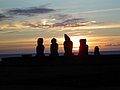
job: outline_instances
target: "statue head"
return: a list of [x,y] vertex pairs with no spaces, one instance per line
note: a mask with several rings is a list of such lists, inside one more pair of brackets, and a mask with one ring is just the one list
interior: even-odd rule
[[43,43],[43,38],[38,38],[37,43],[38,45],[42,45]]
[[56,39],[54,37],[51,41],[51,43],[56,43]]
[[71,41],[68,35],[66,34],[64,34],[65,41]]

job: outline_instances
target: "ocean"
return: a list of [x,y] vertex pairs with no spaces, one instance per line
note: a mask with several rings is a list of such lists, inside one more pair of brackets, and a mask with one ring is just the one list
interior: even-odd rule
[[[21,57],[22,55],[26,55],[24,54],[0,54],[0,62],[2,58],[13,57]],[[104,55],[109,54],[109,55],[114,54],[120,54],[120,51],[101,51],[100,54]],[[94,53],[93,52],[89,52],[89,55],[93,55]],[[64,53],[59,53],[59,57],[60,56],[64,55]],[[35,53],[30,53],[28,53],[33,55],[31,56],[35,56]],[[45,53],[45,56],[49,56],[49,53]],[[78,55],[78,53],[74,53],[74,55]]]

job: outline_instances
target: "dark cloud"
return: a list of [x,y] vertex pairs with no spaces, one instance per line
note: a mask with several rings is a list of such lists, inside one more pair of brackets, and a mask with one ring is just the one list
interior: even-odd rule
[[39,28],[41,26],[38,24],[33,24],[29,23],[25,23],[22,25],[27,26],[34,28]]
[[51,4],[49,3],[47,4],[45,4],[38,7],[30,7],[22,9],[23,8],[19,8],[4,10],[4,12],[2,13],[0,13],[0,21],[8,19],[13,18],[16,16],[28,16],[28,17],[37,15],[42,14],[51,13],[52,12],[56,12],[57,10],[49,8],[46,7]]
[[[88,24],[87,23],[91,21],[86,21],[85,18],[67,18],[68,15],[60,15],[61,19],[62,18],[66,17],[66,19],[58,20],[58,17],[57,19],[55,18],[54,17],[55,21],[52,21],[52,23],[51,22],[49,19],[48,22],[47,21],[44,25],[42,21],[37,21],[39,22],[32,23],[28,21],[29,22],[25,22],[24,21],[23,26],[26,26],[34,28],[53,28],[58,27],[59,28],[60,27],[65,28],[69,27],[67,28],[72,27],[78,27],[87,26]],[[50,19],[52,20],[52,18]]]
[[67,26],[72,27],[85,26],[87,26],[87,23],[91,21],[86,21],[85,18],[69,18],[71,19],[67,19],[62,22],[64,25],[65,26],[66,26],[69,27]]
[[54,18],[58,20],[64,20],[68,18],[72,18],[72,16],[67,14],[56,14],[52,16],[50,16],[50,18]]
[[85,22],[84,23],[86,22],[87,23],[87,21],[84,21],[84,19],[82,18],[76,18],[72,19],[67,19],[64,21],[54,22],[53,24],[49,24],[49,22],[44,25],[42,22],[30,23],[32,22],[25,22],[24,21],[23,26],[26,26],[34,28],[49,28],[62,27],[66,28],[69,27],[76,27],[87,26],[87,24],[86,25],[82,25],[83,21]]
[[52,25],[55,27],[65,26],[64,25],[64,23],[56,23]]
[[7,18],[5,15],[1,14],[0,13],[0,18]]
[[10,17],[5,16],[7,15],[1,14],[0,15],[0,21],[4,20],[8,18]]
[[29,7],[31,8],[21,9],[12,9],[7,11],[8,14],[13,15],[20,15],[29,16],[33,16],[39,14],[43,14],[52,12],[57,11],[55,9],[51,9],[43,7]]
[[70,18],[72,19],[68,19],[63,22],[65,24],[72,24],[79,23],[84,20],[86,19],[82,18]]
[[82,18],[71,18],[73,19],[68,19],[64,21],[64,23],[73,22],[78,22],[86,19]]
[[107,46],[120,46],[120,44],[106,44],[108,45],[104,45]]

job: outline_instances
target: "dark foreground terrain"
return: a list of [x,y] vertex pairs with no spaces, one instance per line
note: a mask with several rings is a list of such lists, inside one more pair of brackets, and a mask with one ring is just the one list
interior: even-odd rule
[[110,55],[92,56],[92,55],[85,57],[80,56],[64,57],[63,56],[57,57],[44,57],[39,58],[33,57],[30,55],[23,55],[22,57],[4,58],[3,58],[1,63],[0,64],[0,88],[5,89],[20,90],[24,88],[28,89],[39,90],[51,89],[60,90],[64,89],[69,90],[83,90],[88,89],[86,90],[92,89],[99,90],[120,89],[120,55]]

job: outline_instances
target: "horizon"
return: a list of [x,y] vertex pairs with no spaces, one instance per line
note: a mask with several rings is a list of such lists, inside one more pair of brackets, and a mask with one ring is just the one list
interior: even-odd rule
[[[36,53],[10,53],[8,54],[0,54],[0,63],[2,60],[2,58],[9,58],[18,57],[22,57],[22,55],[32,55],[32,57],[36,56]],[[100,51],[100,54],[103,55],[120,55],[120,51]],[[58,52],[59,56],[64,56],[64,52]],[[88,52],[88,55],[94,55],[94,52]],[[74,56],[78,56],[78,52],[73,52],[74,54]],[[49,56],[51,54],[49,53],[45,53],[45,56]]]
[[[22,55],[29,55],[30,54],[34,56],[35,54],[36,56],[36,52],[34,53],[35,52],[31,53],[6,53],[0,54],[0,59],[2,55],[3,56],[8,56],[9,55],[11,57],[15,55],[21,56]],[[109,55],[120,54],[120,51],[100,51],[100,54],[103,55]],[[90,51],[89,50],[88,55],[94,55],[94,51]],[[58,52],[59,55],[61,56],[62,55],[63,57],[65,52]],[[49,53],[45,53],[44,52],[45,56],[49,56],[50,55],[50,51]],[[75,56],[79,54],[79,52],[73,52],[73,53]]]
[[116,0],[88,0],[90,1],[82,0],[78,0],[74,1],[66,0],[67,1],[61,0],[62,1],[56,0],[46,0],[48,1],[42,0],[11,0],[11,3],[7,3],[10,1],[8,0],[0,0],[0,54],[21,53],[36,53],[36,43],[38,38],[44,38],[45,53],[50,53],[50,44],[52,38],[56,38],[59,46],[59,51],[57,52],[64,52],[63,45],[64,39],[63,35],[68,34],[73,42],[73,52],[78,52],[79,46],[80,46],[79,41],[81,39],[87,39],[87,43],[89,47],[89,52],[93,52],[95,46],[99,46],[101,52],[102,51],[120,51],[120,16],[119,18],[120,12],[120,1]]

